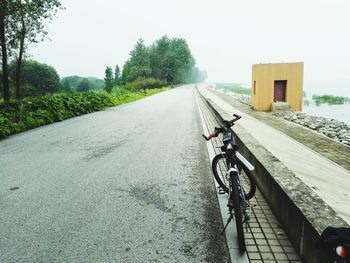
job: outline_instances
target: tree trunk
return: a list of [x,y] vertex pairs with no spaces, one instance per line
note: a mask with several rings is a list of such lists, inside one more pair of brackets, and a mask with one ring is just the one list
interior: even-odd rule
[[3,96],[5,101],[7,101],[10,99],[9,84],[9,78],[8,61],[7,48],[6,44],[5,27],[5,15],[7,2],[4,0],[0,0],[0,5],[2,10],[0,10],[0,40],[2,56],[2,72],[3,92]]
[[25,32],[25,26],[23,18],[23,16],[21,20],[22,24],[22,29],[21,33],[20,46],[19,55],[17,59],[16,72],[15,79],[16,95],[16,99],[21,99],[21,80],[22,62],[24,50]]

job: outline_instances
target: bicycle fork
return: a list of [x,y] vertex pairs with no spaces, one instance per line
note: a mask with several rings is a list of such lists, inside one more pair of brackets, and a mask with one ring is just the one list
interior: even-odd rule
[[[237,184],[239,187],[240,202],[243,208],[244,216],[244,220],[243,218],[242,224],[245,224],[246,228],[246,232],[248,232],[248,229],[250,217],[250,205],[247,200],[245,200],[244,190],[241,186],[240,179],[237,170],[231,167],[227,173],[228,174],[233,171],[234,171],[236,175],[235,178],[237,180]],[[227,221],[225,225],[223,230],[221,231],[221,235],[225,234],[226,229],[233,218],[234,213],[233,210],[233,203],[232,198],[230,198],[231,191],[230,190],[228,201],[227,208],[228,206],[230,216]]]

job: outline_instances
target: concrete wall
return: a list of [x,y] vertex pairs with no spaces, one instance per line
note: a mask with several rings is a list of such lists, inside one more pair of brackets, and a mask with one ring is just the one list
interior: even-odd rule
[[275,64],[257,64],[252,66],[252,105],[255,110],[264,111],[270,111],[272,102],[274,101],[274,80],[287,80],[286,97],[286,102],[288,102],[293,111],[302,111],[303,83],[303,71],[304,63],[277,63]]
[[[235,125],[233,130],[236,136],[236,141],[240,148],[240,153],[252,163],[255,168],[254,177],[258,187],[262,193],[274,213],[283,226],[290,240],[300,255],[304,262],[316,263],[330,262],[330,254],[325,254],[321,256],[315,245],[321,234],[324,229],[329,226],[340,227],[349,227],[345,221],[338,217],[334,210],[330,207],[310,188],[306,185],[298,178],[281,162],[273,155],[255,140],[255,138],[244,130],[239,124]],[[207,104],[219,121],[232,118],[212,101],[207,100],[203,97]]]

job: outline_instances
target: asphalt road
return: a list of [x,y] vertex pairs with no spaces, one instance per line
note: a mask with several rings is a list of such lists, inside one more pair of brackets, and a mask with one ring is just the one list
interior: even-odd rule
[[[205,144],[201,137],[200,121],[192,87],[184,87],[171,90],[133,103],[86,115],[12,136],[0,142],[0,262],[229,262],[229,255],[225,239],[220,234],[222,223]],[[9,190],[17,186],[18,190]]]

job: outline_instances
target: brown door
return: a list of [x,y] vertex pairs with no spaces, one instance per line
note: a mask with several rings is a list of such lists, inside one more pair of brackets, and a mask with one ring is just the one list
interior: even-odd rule
[[287,81],[285,80],[280,80],[278,81],[274,81],[274,102],[280,101],[285,102],[286,100],[286,91]]

